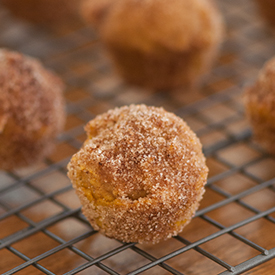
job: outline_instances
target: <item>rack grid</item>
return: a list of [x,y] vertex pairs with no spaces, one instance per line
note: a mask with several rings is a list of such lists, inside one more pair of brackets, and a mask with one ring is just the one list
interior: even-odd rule
[[[225,18],[227,27],[225,40],[218,62],[200,90],[191,93],[181,90],[170,92],[154,92],[128,86],[116,76],[105,54],[104,49],[93,30],[87,27],[71,32],[62,30],[57,34],[17,20],[1,7],[0,12],[0,45],[39,58],[45,65],[58,73],[67,84],[66,99],[68,117],[64,133],[59,137],[56,151],[42,162],[32,167],[10,171],[0,171],[0,274],[132,274],[225,274],[272,274],[267,271],[275,268],[275,172],[274,168],[275,160],[253,141],[251,130],[245,118],[242,102],[242,89],[253,80],[264,63],[275,54],[275,37],[260,17],[252,0],[219,0],[218,4]],[[113,107],[126,105],[132,103],[144,103],[149,105],[162,106],[183,118],[197,134],[202,141],[210,173],[204,198],[192,222],[177,236],[163,243],[152,246],[141,245],[133,243],[126,244],[103,236],[92,228],[82,214],[79,202],[66,175],[66,166],[72,154],[78,150],[85,139],[83,127],[89,120]]]

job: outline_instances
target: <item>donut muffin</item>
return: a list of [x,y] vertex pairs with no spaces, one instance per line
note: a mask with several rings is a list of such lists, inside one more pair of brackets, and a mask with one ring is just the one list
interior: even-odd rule
[[275,12],[274,14],[275,8],[275,1],[273,0],[256,0],[257,4],[259,8],[259,10],[263,17],[268,23],[274,27],[275,27]]
[[70,26],[78,27],[82,24],[82,20],[79,12],[81,0],[1,0],[5,7],[9,9],[14,15],[20,18],[31,22],[40,24],[45,26],[56,27],[69,25]]
[[261,71],[254,85],[246,89],[244,96],[245,103],[247,116],[252,126],[254,132],[254,136],[257,141],[268,151],[273,154],[275,154],[275,57],[265,64],[264,68]]
[[[197,84],[202,75],[209,71],[216,56],[220,45],[222,41],[223,25],[221,16],[211,0],[119,0],[113,3],[107,8],[101,9],[99,32],[102,39],[117,70],[126,81],[133,84],[157,90],[166,89],[173,89],[181,86],[185,87],[189,87]],[[95,14],[95,4],[90,0],[90,6],[86,5],[86,11],[85,15],[86,19],[90,16],[91,21],[97,20]]]
[[41,159],[50,153],[55,139],[62,129],[64,124],[65,117],[63,96],[62,94],[64,87],[63,83],[59,78],[48,71],[36,60],[18,53],[9,51],[4,49],[0,49],[0,169],[11,169],[29,165]]
[[71,180],[83,207],[83,212],[93,227],[108,236],[125,242],[154,243],[167,239],[179,233],[190,221],[198,207],[203,194],[208,172],[200,141],[183,120],[161,108],[149,107],[142,105],[130,105],[114,109],[96,117],[85,126],[88,137],[80,151],[73,156],[68,166],[68,175]]

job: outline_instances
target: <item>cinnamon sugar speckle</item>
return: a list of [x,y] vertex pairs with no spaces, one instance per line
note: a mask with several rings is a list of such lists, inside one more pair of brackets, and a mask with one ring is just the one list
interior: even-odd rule
[[180,232],[191,219],[198,206],[203,194],[208,170],[205,164],[205,159],[202,153],[200,141],[183,120],[161,108],[149,107],[142,105],[132,105],[112,110],[98,116],[85,126],[88,137],[81,150],[73,156],[68,166],[70,177],[83,206],[83,212],[95,228],[100,230],[109,237],[113,237],[126,242],[155,243],[168,238]]
[[9,51],[4,49],[0,49],[0,145],[0,169],[11,169],[30,164],[40,159],[49,153],[53,145],[53,141],[58,133],[62,130],[65,118],[63,97],[62,94],[64,87],[61,80],[43,67],[37,60],[22,55],[18,53]]

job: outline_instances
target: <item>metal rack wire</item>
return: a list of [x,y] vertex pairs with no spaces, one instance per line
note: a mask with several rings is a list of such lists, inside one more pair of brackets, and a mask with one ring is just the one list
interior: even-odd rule
[[[0,45],[37,57],[47,66],[57,72],[66,81],[68,88],[66,94],[68,118],[65,131],[58,140],[57,150],[43,162],[32,167],[8,172],[0,171],[0,273],[5,274],[150,274],[242,274],[261,274],[266,262],[270,268],[275,267],[275,241],[272,236],[275,229],[275,174],[274,169],[275,159],[253,142],[248,124],[245,119],[241,101],[242,87],[253,79],[265,61],[275,54],[275,38],[259,16],[253,2],[248,0],[220,0],[218,3],[225,17],[227,25],[227,36],[218,62],[202,89],[191,94],[183,91],[154,93],[125,85],[114,73],[105,55],[104,50],[91,29],[85,28],[69,33],[56,35],[19,21],[11,17],[5,10],[1,10]],[[92,229],[81,213],[80,206],[66,174],[66,166],[72,154],[78,150],[85,138],[83,125],[96,115],[114,107],[132,103],[144,103],[149,105],[162,106],[184,118],[201,139],[210,170],[210,175],[205,196],[198,211],[191,224],[178,236],[164,243],[153,246],[144,246],[132,243],[126,244],[106,238]]]

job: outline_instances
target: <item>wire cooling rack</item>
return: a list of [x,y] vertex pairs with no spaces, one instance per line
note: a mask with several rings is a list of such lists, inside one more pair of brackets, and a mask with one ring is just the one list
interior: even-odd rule
[[[54,70],[64,79],[68,87],[66,95],[68,117],[65,130],[58,140],[57,149],[50,157],[32,167],[16,170],[10,172],[0,171],[0,274],[152,274],[273,274],[275,265],[275,168],[275,159],[253,142],[248,124],[245,120],[242,103],[242,88],[254,78],[265,61],[275,53],[275,37],[259,16],[252,0],[220,0],[218,2],[227,24],[227,33],[220,57],[214,69],[206,79],[203,89],[190,93],[180,90],[172,93],[162,92],[154,93],[125,85],[115,74],[106,57],[102,46],[91,29],[85,28],[72,32],[61,30],[57,33],[51,33],[20,21],[14,18],[1,8],[0,15],[0,46],[10,48],[38,58],[48,67]],[[85,138],[83,125],[96,115],[116,106],[126,105],[131,103],[144,103],[149,105],[162,106],[184,118],[202,141],[210,173],[205,195],[200,207],[191,223],[175,238],[154,246],[147,246],[130,243],[126,244],[105,237],[92,229],[81,213],[80,205],[66,175],[66,166],[72,154],[78,150]]]

